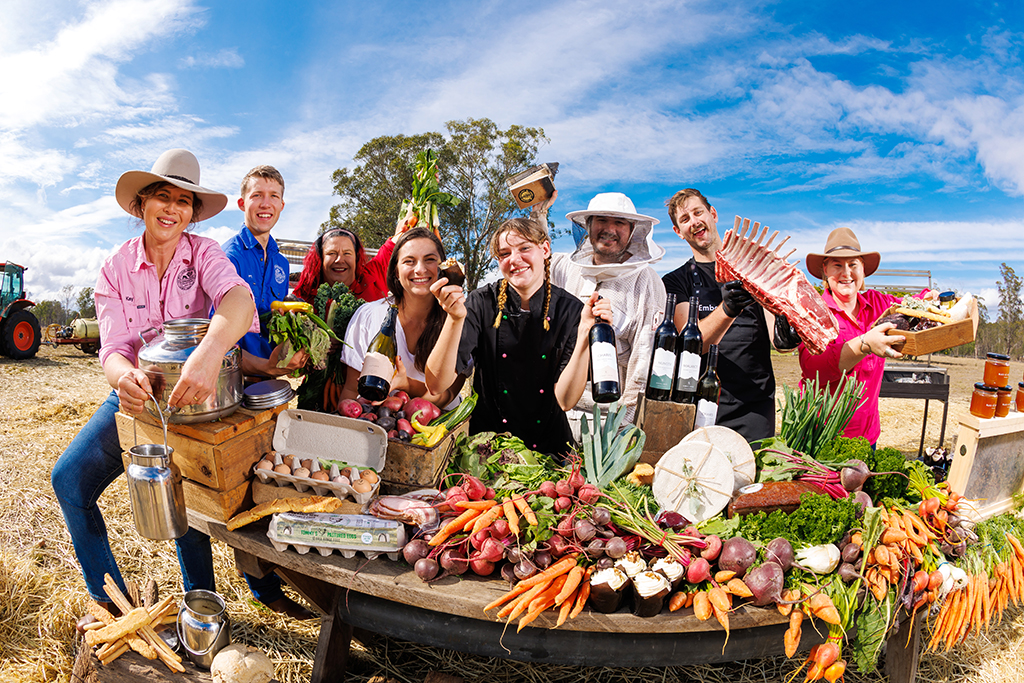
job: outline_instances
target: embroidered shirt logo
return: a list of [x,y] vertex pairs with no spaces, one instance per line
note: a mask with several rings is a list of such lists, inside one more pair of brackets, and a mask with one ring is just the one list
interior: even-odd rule
[[196,285],[197,277],[197,273],[195,267],[189,267],[179,273],[176,279],[176,283],[179,290],[186,291],[191,290]]
[[288,279],[288,274],[279,266],[275,266],[274,271],[274,278],[276,283],[280,284],[284,282]]

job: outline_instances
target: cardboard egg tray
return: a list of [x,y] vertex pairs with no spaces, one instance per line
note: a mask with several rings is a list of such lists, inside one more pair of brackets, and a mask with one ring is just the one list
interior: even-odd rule
[[276,551],[283,552],[290,546],[302,556],[315,549],[324,558],[336,551],[346,558],[353,558],[358,552],[371,560],[384,555],[395,562],[407,540],[404,524],[396,521],[379,519],[370,515],[342,515],[331,513],[279,513],[272,516],[267,535]]

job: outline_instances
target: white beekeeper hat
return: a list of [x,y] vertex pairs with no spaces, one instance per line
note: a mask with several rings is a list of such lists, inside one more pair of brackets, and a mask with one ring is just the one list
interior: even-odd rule
[[574,223],[586,228],[586,222],[588,217],[597,215],[606,216],[620,217],[635,223],[639,227],[641,223],[646,223],[647,230],[643,231],[645,235],[659,220],[653,217],[637,213],[634,205],[630,198],[623,193],[615,192],[597,194],[590,202],[587,209],[568,213],[565,217]]

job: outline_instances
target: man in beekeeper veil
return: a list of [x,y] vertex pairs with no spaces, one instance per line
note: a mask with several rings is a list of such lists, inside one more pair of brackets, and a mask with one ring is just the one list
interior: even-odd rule
[[[551,275],[552,283],[572,293],[585,302],[595,290],[611,303],[614,318],[611,324],[615,332],[621,402],[627,406],[626,420],[633,422],[639,393],[644,392],[654,333],[662,318],[666,300],[666,291],[660,278],[651,265],[663,257],[665,250],[653,242],[653,226],[660,221],[652,217],[637,213],[633,203],[624,193],[611,192],[598,194],[590,201],[587,209],[569,213],[565,216],[573,223],[573,233],[577,240],[577,249],[571,254],[552,254]],[[578,439],[580,410],[592,414],[594,403],[589,385],[569,419]],[[534,208],[534,217],[547,225],[547,210],[557,197],[557,191],[548,202]]]

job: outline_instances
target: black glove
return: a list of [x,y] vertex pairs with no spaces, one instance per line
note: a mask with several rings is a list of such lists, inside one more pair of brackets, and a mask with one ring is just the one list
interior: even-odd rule
[[780,315],[775,315],[775,326],[773,344],[776,349],[782,351],[794,349],[800,344],[801,340],[796,330],[784,316]]
[[734,318],[741,314],[744,309],[754,301],[753,297],[744,289],[741,282],[737,280],[724,283],[721,287],[723,299],[723,309],[727,316]]

